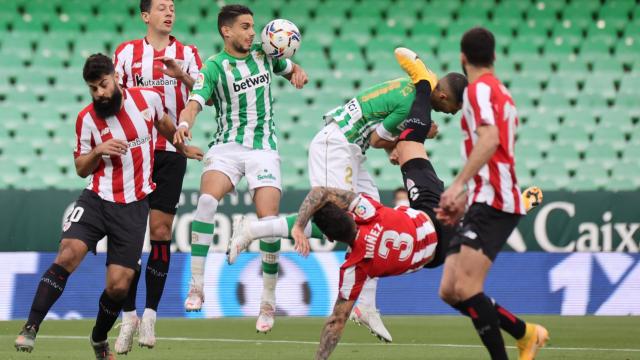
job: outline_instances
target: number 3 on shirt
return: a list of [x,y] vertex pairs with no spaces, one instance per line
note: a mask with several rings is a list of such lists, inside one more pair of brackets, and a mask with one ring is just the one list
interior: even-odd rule
[[385,259],[389,256],[390,249],[401,250],[402,244],[406,244],[406,247],[400,252],[398,261],[403,261],[407,260],[412,253],[413,249],[413,237],[406,233],[399,233],[392,230],[388,230],[383,233],[381,237],[381,243],[379,247],[378,254],[381,258]]

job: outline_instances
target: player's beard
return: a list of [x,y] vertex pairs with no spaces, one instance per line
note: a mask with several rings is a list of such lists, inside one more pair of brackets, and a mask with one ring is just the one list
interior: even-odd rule
[[114,115],[120,110],[122,102],[122,94],[117,86],[116,86],[112,95],[109,99],[103,101],[99,100],[93,99],[93,104],[96,114],[100,117],[104,119]]
[[242,43],[234,41],[232,42],[232,46],[236,52],[243,53],[248,53],[250,49],[250,46],[249,48],[245,48]]

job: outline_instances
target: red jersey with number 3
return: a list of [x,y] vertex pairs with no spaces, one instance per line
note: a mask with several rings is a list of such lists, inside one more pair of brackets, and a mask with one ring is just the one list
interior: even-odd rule
[[503,212],[518,214],[525,214],[525,209],[521,199],[515,171],[515,135],[518,122],[517,113],[514,102],[508,90],[492,73],[486,73],[481,76],[464,90],[461,124],[464,139],[462,145],[463,160],[467,160],[478,140],[477,129],[484,125],[493,125],[497,127],[499,132],[499,146],[491,158],[468,183],[468,203],[485,203]]
[[433,259],[438,239],[434,226],[429,217],[423,212],[404,206],[394,209],[386,207],[366,195],[360,194],[352,203],[349,208],[358,227],[358,233],[350,251],[340,269],[339,295],[342,299],[351,300],[357,299],[367,278],[384,277],[417,271]]
[[[133,87],[151,87],[158,91],[164,96],[167,113],[176,126],[180,113],[185,107],[190,91],[184,83],[165,74],[160,69],[165,65],[155,58],[166,56],[174,59],[182,69],[194,79],[198,76],[202,64],[196,47],[191,45],[184,45],[171,35],[169,44],[164,50],[155,50],[151,44],[145,38],[124,42],[117,47],[114,56],[115,69],[119,73],[121,85],[126,88]],[[154,130],[155,149],[175,152],[175,147],[162,136]]]

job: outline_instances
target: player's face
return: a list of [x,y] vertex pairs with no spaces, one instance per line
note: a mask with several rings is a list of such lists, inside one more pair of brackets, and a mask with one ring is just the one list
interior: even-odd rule
[[228,36],[226,38],[237,52],[245,53],[249,52],[255,36],[253,16],[246,14],[245,15],[241,15],[236,18],[233,26],[229,27]]
[[159,33],[170,34],[175,22],[175,9],[173,0],[152,0],[150,11],[142,13],[143,21],[151,28]]
[[101,117],[105,118],[116,114],[120,109],[122,101],[122,95],[117,84],[117,73],[106,75],[95,81],[87,82],[92,98],[95,112]]
[[453,96],[451,96],[443,89],[438,85],[434,90],[431,95],[431,103],[433,110],[440,112],[447,113],[453,115],[457,113],[461,109],[461,105],[456,103]]

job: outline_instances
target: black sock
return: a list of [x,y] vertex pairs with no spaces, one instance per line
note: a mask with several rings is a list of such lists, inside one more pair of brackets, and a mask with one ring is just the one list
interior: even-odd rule
[[[492,298],[491,300],[497,313],[500,325],[500,328],[510,334],[516,340],[521,338],[525,335],[526,329],[526,323],[521,319],[517,317],[507,310],[495,302]],[[470,316],[470,315],[467,309],[459,304],[452,306],[466,316]]]
[[415,85],[416,89],[416,94],[409,113],[404,123],[405,125],[405,129],[399,137],[399,140],[412,141],[423,143],[427,137],[432,125],[431,114],[431,104],[430,100],[431,88],[428,81],[422,80]]
[[122,310],[126,312],[135,311],[136,309],[136,303],[137,289],[140,277],[141,270],[139,268],[135,273],[130,286],[128,294],[123,303]]
[[526,329],[526,323],[521,319],[516,316],[498,304],[494,302],[494,306],[497,312],[501,328],[508,333],[515,339],[521,339],[525,335]]
[[95,325],[92,332],[92,338],[94,342],[106,341],[108,332],[112,328],[120,313],[124,299],[119,301],[113,300],[104,290],[99,300],[99,307]]
[[42,276],[35,295],[33,301],[26,326],[35,326],[36,330],[37,330],[50,309],[60,296],[64,290],[66,283],[70,273],[61,266],[54,263],[50,267]]
[[498,315],[491,300],[483,293],[479,293],[466,300],[459,303],[454,306],[455,309],[464,308],[471,318],[474,325],[483,343],[489,352],[493,360],[508,360],[504,343],[500,330]]
[[170,241],[165,241],[151,240],[151,244],[152,248],[147,262],[145,279],[147,291],[146,300],[146,307],[157,311],[158,306],[163,292],[169,268],[170,260]]

